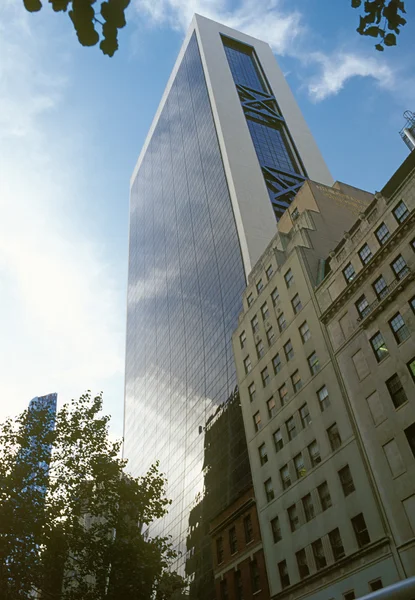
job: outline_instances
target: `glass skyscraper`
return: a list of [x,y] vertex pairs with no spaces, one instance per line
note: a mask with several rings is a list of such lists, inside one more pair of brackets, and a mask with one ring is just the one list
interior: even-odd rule
[[[220,406],[231,396],[236,384],[230,335],[236,327],[247,276],[275,233],[277,220],[306,176],[331,185],[331,177],[268,45],[202,17],[196,15],[190,27],[134,172],[131,187],[124,438],[124,457],[129,459],[129,469],[136,475],[142,474],[157,459],[168,480],[168,495],[173,501],[169,514],[154,527],[154,533],[171,535],[176,549],[182,553],[177,566],[184,566],[198,549],[188,543],[192,519],[204,496],[206,470],[205,435]],[[236,465],[230,442],[218,445],[225,464]],[[212,440],[210,435],[209,448],[212,455]]]

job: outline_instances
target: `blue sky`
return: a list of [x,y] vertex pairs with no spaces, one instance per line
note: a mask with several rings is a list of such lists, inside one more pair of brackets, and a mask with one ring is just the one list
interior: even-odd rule
[[128,230],[129,179],[194,11],[270,42],[335,179],[372,191],[380,190],[408,153],[398,134],[404,109],[415,110],[415,6],[407,1],[408,25],[403,29],[398,46],[380,54],[373,47],[374,41],[357,35],[358,13],[350,8],[350,0],[239,0],[132,0],[127,27],[120,34],[120,50],[110,60],[97,49],[80,47],[67,15],[53,13],[47,1],[41,13],[27,14],[20,0],[2,0],[0,11],[0,330],[0,419],[25,408],[31,397],[57,391],[62,402],[87,390],[104,391],[104,409],[113,416],[112,434],[122,435],[123,386]]

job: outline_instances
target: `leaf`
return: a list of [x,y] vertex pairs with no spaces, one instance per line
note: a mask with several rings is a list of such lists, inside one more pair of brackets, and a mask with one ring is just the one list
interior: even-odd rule
[[359,8],[361,6],[362,0],[351,0],[351,4],[352,8]]
[[367,35],[373,37],[378,37],[379,34],[380,36],[382,31],[379,27],[375,26],[373,26],[368,28],[364,31],[364,35]]
[[41,10],[42,6],[42,4],[40,0],[23,0],[25,8],[30,12],[36,12]]
[[386,35],[384,39],[384,44],[387,46],[392,46],[396,45],[396,35],[392,33],[390,33]]
[[375,46],[376,50],[380,51],[384,51],[384,46],[383,48],[382,44],[376,44]]

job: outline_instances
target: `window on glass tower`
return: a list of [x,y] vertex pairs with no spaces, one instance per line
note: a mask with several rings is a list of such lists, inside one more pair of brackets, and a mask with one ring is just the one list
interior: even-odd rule
[[274,443],[276,452],[277,452],[283,448],[283,440],[280,428],[273,433],[273,435]]
[[251,584],[252,588],[252,593],[254,594],[259,591],[260,591],[260,578],[259,571],[256,559],[253,559],[250,563]]
[[278,517],[274,517],[270,522],[271,524],[271,528],[273,536],[274,543],[276,543],[282,539],[282,536]]
[[277,288],[273,288],[275,289],[271,292],[271,297],[274,307],[276,306],[276,305],[279,301],[279,293]]
[[291,505],[287,510],[290,526],[292,532],[299,528],[300,524],[296,506],[295,504]]
[[311,544],[314,557],[317,570],[319,570],[323,568],[327,565],[326,557],[325,556],[322,541],[320,538],[316,540]]
[[264,357],[265,351],[264,345],[261,339],[256,345],[256,348],[258,359],[262,358],[263,355]]
[[345,279],[347,283],[351,282],[355,277],[356,274],[353,266],[351,263],[347,263],[349,264],[343,269],[343,274]]
[[237,528],[233,527],[229,529],[229,541],[230,553],[233,554],[237,552],[237,542],[236,529]]
[[291,340],[287,340],[289,341],[284,345],[284,350],[287,362],[293,359],[294,357],[294,352]]
[[247,356],[244,360],[244,365],[245,373],[247,374],[251,371],[252,367],[251,361],[249,356]]
[[280,562],[279,561],[278,566],[279,574],[281,583],[281,587],[284,589],[290,585],[290,581],[287,564],[285,560],[284,560]]
[[277,354],[273,357],[272,361],[274,372],[274,374],[277,374],[281,369],[281,360],[279,354]]
[[294,417],[292,415],[286,422],[286,427],[289,440],[292,440],[297,434],[296,426]]
[[311,374],[313,375],[317,373],[320,369],[319,361],[316,352],[314,352],[307,358]]
[[309,425],[311,424],[311,418],[308,407],[307,403],[306,403],[302,406],[299,409],[301,421],[303,429],[304,429]]
[[274,397],[271,397],[267,402],[267,406],[269,418],[272,418],[276,413],[276,406]]
[[409,215],[409,211],[405,203],[401,200],[393,210],[393,213],[395,218],[399,224],[403,222]]
[[315,512],[311,494],[309,492],[306,496],[302,497],[302,501],[305,517],[307,522],[311,520],[315,517]]
[[377,229],[375,232],[375,235],[380,245],[384,245],[389,238],[390,234],[389,230],[385,224],[386,223],[382,223]]
[[314,440],[308,445],[308,450],[311,464],[312,468],[321,462],[321,458],[319,448],[316,440]]
[[275,335],[272,327],[271,327],[266,331],[266,335],[269,346],[271,346],[275,339]]
[[285,274],[284,277],[286,283],[286,287],[289,288],[291,287],[294,282],[294,277],[292,272],[290,268]]
[[268,385],[270,381],[270,376],[268,371],[268,367],[264,367],[266,368],[261,371],[261,376],[263,387],[269,386]]
[[306,321],[300,326],[299,330],[303,344],[309,339],[310,339],[311,335],[307,322]]
[[240,341],[240,346],[242,350],[245,346],[246,340],[246,334],[243,330],[239,337]]
[[296,473],[297,480],[305,476],[306,474],[306,470],[304,465],[304,461],[302,453],[301,452],[295,456],[293,460],[294,460],[294,464]]
[[272,264],[271,266],[270,264],[266,270],[266,275],[268,280],[270,279],[273,274],[273,269]]
[[249,392],[250,401],[253,402],[256,396],[256,392],[255,385],[256,384],[252,383],[248,386],[248,394]]
[[338,471],[339,478],[343,489],[344,496],[350,495],[355,489],[354,483],[350,469],[348,464]]
[[406,262],[402,256],[398,255],[395,260],[391,263],[391,267],[394,272],[397,279],[402,279],[407,273],[409,269],[408,268]]
[[282,484],[284,490],[291,486],[291,481],[288,464],[285,464],[280,470],[280,477]]
[[384,341],[382,334],[378,331],[369,341],[376,358],[377,362],[379,362],[389,354],[388,350]]
[[282,407],[283,405],[287,403],[288,399],[288,389],[285,383],[279,388],[279,395]]
[[357,542],[359,547],[362,547],[370,543],[370,538],[363,514],[361,513],[350,519],[353,527]]
[[365,296],[366,295],[362,295],[357,301],[355,304],[356,307],[360,317],[363,318],[368,314],[370,313],[370,306]]
[[372,257],[372,253],[370,248],[366,242],[359,251],[359,256],[363,265],[365,265],[369,262]]
[[259,324],[257,316],[256,315],[252,318],[251,323],[252,330],[254,334],[259,331]]
[[296,553],[296,557],[299,574],[300,578],[302,579],[308,576],[310,572],[309,570],[305,549],[303,548]]
[[277,320],[280,333],[281,332],[287,327],[286,322],[284,314],[285,313],[281,313]]
[[335,422],[332,426],[327,429],[327,433],[332,450],[334,451],[340,447],[342,442],[338,428],[337,424]]
[[259,411],[253,416],[254,423],[254,427],[256,432],[260,430],[262,428],[261,419]]
[[384,278],[382,274],[373,282],[372,286],[375,292],[378,299],[380,300],[385,297],[388,293],[388,287]]
[[261,312],[263,319],[264,320],[268,320],[269,316],[269,310],[267,304],[268,303],[264,303],[261,308]]
[[399,378],[396,373],[385,382],[391,398],[396,409],[407,401],[407,397],[405,391]]
[[291,379],[293,387],[294,393],[298,392],[302,387],[302,383],[300,375],[298,370],[297,370],[291,375]]
[[216,546],[217,560],[218,564],[221,564],[223,561],[224,556],[223,545],[223,541],[222,537],[220,537],[216,539]]
[[326,481],[325,481],[317,487],[317,489],[320,501],[322,508],[323,511],[327,510],[328,508],[332,506],[332,502],[331,497],[329,491],[328,485]]
[[297,314],[302,308],[302,304],[300,299],[299,294],[296,294],[291,301],[294,313],[295,314]]
[[272,481],[270,477],[269,479],[264,482],[264,486],[267,502],[269,502],[273,500],[275,496],[272,484]]
[[328,391],[326,385],[323,386],[323,387],[318,390],[317,394],[319,401],[320,408],[321,412],[322,412],[327,409],[330,405],[330,401]]
[[251,517],[252,516],[248,515],[244,518],[244,524],[245,542],[248,543],[253,540],[253,531]]
[[265,442],[258,448],[260,460],[261,465],[264,465],[267,461],[268,463],[268,459]]
[[336,561],[342,558],[345,554],[345,553],[339,529],[337,528],[328,533],[329,540],[333,554],[334,558]]
[[389,322],[390,327],[397,343],[401,343],[406,340],[410,336],[410,332],[402,317],[400,313],[396,313]]

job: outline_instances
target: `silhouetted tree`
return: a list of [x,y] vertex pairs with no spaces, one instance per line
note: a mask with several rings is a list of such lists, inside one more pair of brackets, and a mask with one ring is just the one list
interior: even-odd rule
[[[406,24],[406,20],[402,15],[406,13],[405,8],[404,1],[400,0],[373,0],[373,1],[363,1],[363,15],[360,16],[360,23],[357,32],[364,36],[369,36],[381,39],[375,46],[376,50],[383,51],[385,46],[395,46],[397,41],[396,35],[400,34],[400,28]],[[360,8],[362,5],[362,0],[351,0],[351,4],[353,8]]]

